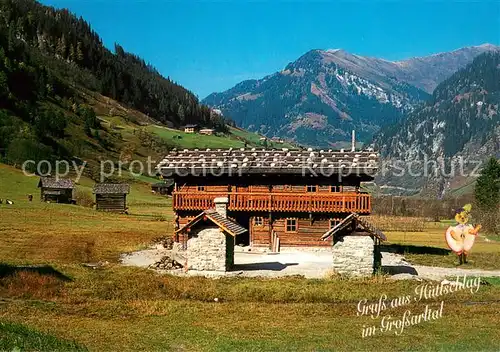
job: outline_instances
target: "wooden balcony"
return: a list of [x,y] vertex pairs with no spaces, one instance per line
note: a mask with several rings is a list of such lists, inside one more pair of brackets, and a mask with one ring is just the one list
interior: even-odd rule
[[355,212],[359,214],[368,214],[371,210],[371,195],[362,193],[254,193],[232,192],[219,193],[215,192],[183,192],[178,191],[173,193],[173,206],[174,210],[202,210],[215,207],[214,198],[219,197],[229,197],[228,211],[261,211],[284,212],[322,212],[326,213],[345,212]]

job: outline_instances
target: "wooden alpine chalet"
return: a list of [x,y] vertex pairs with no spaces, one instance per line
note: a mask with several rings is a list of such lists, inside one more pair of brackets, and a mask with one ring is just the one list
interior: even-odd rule
[[[203,211],[215,207],[214,199],[218,197],[227,197],[229,202],[227,208],[228,216],[249,231],[236,238],[237,242],[245,245],[269,247],[274,250],[279,246],[332,246],[332,240],[321,242],[321,236],[351,214],[368,215],[371,211],[371,196],[359,188],[362,182],[371,181],[378,168],[378,155],[372,149],[361,151],[289,150],[243,149],[194,150],[172,151],[158,164],[157,169],[162,178],[174,178],[173,207],[175,214],[175,230],[183,227]],[[182,242],[188,241],[183,234],[177,232],[175,240]]]

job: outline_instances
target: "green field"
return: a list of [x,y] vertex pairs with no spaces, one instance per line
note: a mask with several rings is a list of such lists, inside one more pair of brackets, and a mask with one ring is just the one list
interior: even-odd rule
[[[388,235],[388,247],[392,244],[399,246],[406,259],[413,264],[420,265],[446,267],[456,267],[458,262],[457,256],[449,250],[443,237],[447,227],[456,223],[443,222],[441,223],[429,223],[424,232],[390,232]],[[493,240],[492,236],[481,234],[476,239],[473,249],[469,255],[467,264],[462,265],[461,268],[466,269],[473,269],[500,270],[500,242]],[[437,251],[432,249],[441,249],[446,250],[446,253]]]
[[192,149],[197,148],[201,149],[210,148],[239,148],[244,146],[244,142],[227,136],[219,136],[213,135],[209,136],[196,133],[186,133],[181,131],[159,126],[152,126],[154,125],[148,127],[149,131],[164,139],[169,141],[179,148],[183,148]]
[[[259,139],[263,136],[260,134],[244,130],[245,129],[235,128],[231,127],[230,130],[231,134],[243,140],[246,140],[249,145],[264,147],[263,143],[265,143]],[[277,149],[286,148],[293,149],[298,147],[288,142],[280,143],[275,142],[270,140],[266,142],[268,148],[273,148]]]
[[51,335],[46,334],[30,329],[23,325],[10,323],[0,323],[0,350],[7,351],[15,351],[13,350],[25,351],[86,351],[87,349],[73,342],[60,339]]
[[[178,130],[156,125],[150,125],[147,129],[151,132],[172,144],[179,149],[183,148],[190,149],[196,148],[201,149],[211,148],[215,149],[234,148],[253,147],[264,147],[263,143],[260,139],[261,135],[241,129],[230,127],[228,134],[224,135],[219,134],[207,136],[196,133],[187,133]],[[279,143],[268,141],[267,148],[294,148],[294,146],[288,143]]]
[[[358,301],[365,299],[374,304],[384,292],[390,298],[411,294],[420,283],[415,281],[393,281],[383,276],[360,280],[348,280],[337,277],[313,280],[294,277],[280,279],[230,278],[215,280],[196,277],[189,278],[160,275],[148,270],[118,265],[119,254],[146,247],[155,238],[172,232],[170,199],[151,194],[148,184],[134,183],[129,197],[130,215],[99,213],[90,208],[70,205],[40,203],[36,186],[38,179],[23,176],[19,170],[0,164],[0,198],[14,200],[14,205],[0,204],[0,350],[71,350],[86,349],[98,351],[115,350],[232,351],[322,351],[383,350],[449,351],[488,350],[497,352],[500,335],[498,320],[500,287],[497,279],[490,280],[475,294],[463,291],[443,298],[431,299],[428,303],[433,307],[445,300],[442,319],[407,327],[399,337],[392,332],[379,333],[371,337],[361,338],[362,327],[379,323],[366,316],[357,316]],[[442,231],[436,228],[423,233],[387,233],[391,244],[442,246]],[[392,317],[401,317],[407,309],[419,314],[425,306],[422,302],[389,310]],[[82,263],[108,261],[99,269],[86,268]],[[84,178],[77,187],[89,191],[93,181]],[[492,248],[481,242],[476,253],[486,253]],[[36,196],[31,204],[25,196],[30,193]]]

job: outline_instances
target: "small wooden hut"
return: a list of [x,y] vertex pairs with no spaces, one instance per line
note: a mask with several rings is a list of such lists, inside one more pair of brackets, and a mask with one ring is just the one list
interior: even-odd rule
[[208,135],[213,135],[214,131],[213,129],[207,128],[203,128],[205,129],[200,129],[199,133],[201,134]]
[[130,191],[130,186],[127,184],[119,184],[99,183],[94,185],[93,192],[96,197],[96,210],[100,210],[114,212],[126,212],[127,208],[126,202],[126,198]]
[[170,180],[163,182],[159,182],[151,185],[151,188],[154,193],[157,193],[163,195],[171,195],[173,191],[174,186],[174,182],[171,180]]
[[72,180],[68,179],[64,179],[48,177],[41,177],[37,187],[41,189],[40,200],[46,202],[67,203],[71,203],[73,199],[73,194],[74,184]]

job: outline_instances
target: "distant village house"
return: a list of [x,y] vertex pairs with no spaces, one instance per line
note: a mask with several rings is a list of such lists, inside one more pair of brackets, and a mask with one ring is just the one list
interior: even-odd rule
[[187,133],[195,133],[198,127],[196,124],[189,124],[184,126],[184,132]]
[[207,135],[211,135],[215,132],[214,131],[213,129],[205,128],[203,129],[202,129],[198,132],[201,134]]

